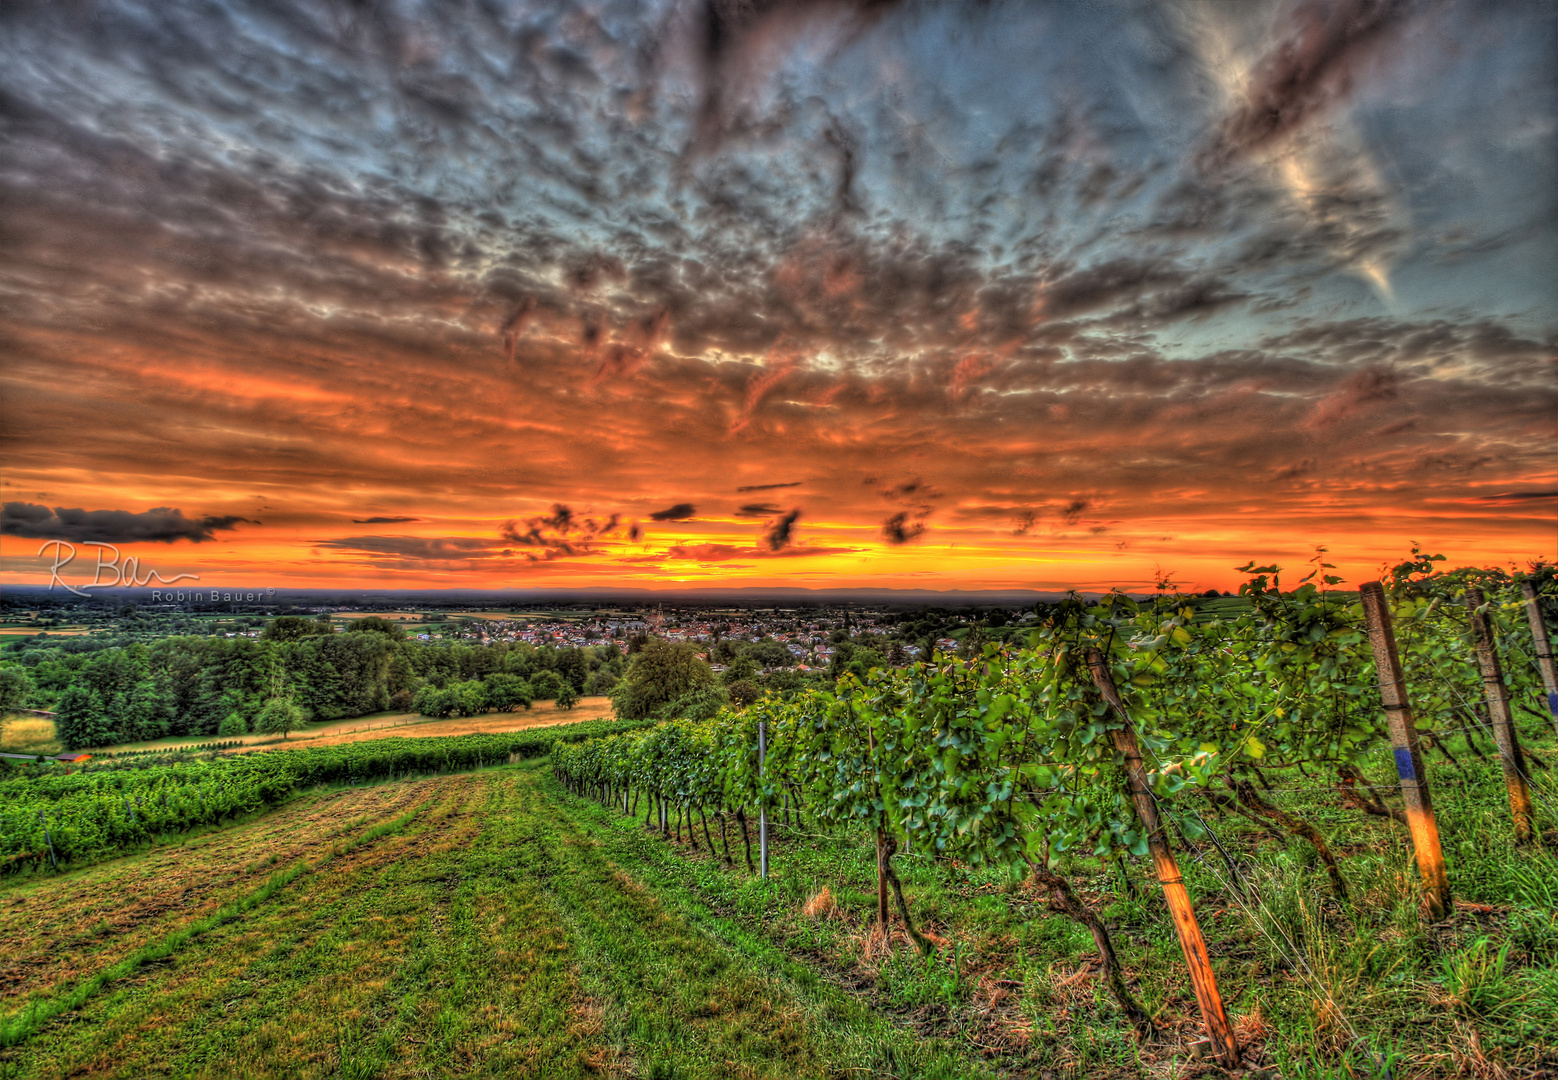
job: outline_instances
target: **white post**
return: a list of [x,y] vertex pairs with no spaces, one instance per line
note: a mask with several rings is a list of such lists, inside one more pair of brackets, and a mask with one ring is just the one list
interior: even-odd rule
[[[760,796],[759,806],[760,822],[760,877],[765,879],[768,875],[768,831],[766,815],[766,800]],[[758,728],[759,778],[761,787],[764,775],[764,764],[766,756],[766,721],[759,720]]]

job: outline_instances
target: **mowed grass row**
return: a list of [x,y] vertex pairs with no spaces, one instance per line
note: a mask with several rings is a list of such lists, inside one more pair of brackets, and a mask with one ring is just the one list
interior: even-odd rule
[[[228,845],[207,844],[169,867],[166,851],[133,857],[71,877],[15,886],[0,895],[9,933],[36,939],[29,961],[12,971],[2,1017],[13,1044],[0,1051],[0,1076],[425,1076],[429,1075],[731,1077],[979,1075],[978,1066],[911,1037],[676,891],[664,901],[634,876],[644,840],[619,830],[600,830],[594,808],[549,793],[535,764],[334,794],[222,833]],[[112,921],[113,901],[157,910],[121,926]],[[42,961],[53,947],[67,956],[59,965]]]
[[159,940],[260,888],[270,876],[353,837],[376,823],[394,818],[422,800],[445,780],[433,780],[421,785],[390,784],[307,795],[245,826],[208,831],[183,842],[155,847],[143,855],[116,860],[0,893],[0,939],[8,944],[0,964],[0,1014],[7,1014],[99,971],[129,953]]

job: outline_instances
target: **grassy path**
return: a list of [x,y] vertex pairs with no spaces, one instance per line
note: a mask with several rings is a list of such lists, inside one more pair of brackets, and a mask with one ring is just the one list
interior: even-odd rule
[[[8,940],[28,940],[32,963],[15,966],[0,1013],[7,1044],[0,1052],[0,1076],[314,1076],[758,1077],[971,1076],[978,1067],[902,1032],[732,923],[726,923],[658,867],[664,851],[587,803],[558,796],[535,765],[340,793],[228,831],[227,843],[180,854],[155,851],[64,878],[14,886],[0,893]],[[115,922],[118,907],[146,915]],[[51,950],[63,951],[69,962],[48,963]]]

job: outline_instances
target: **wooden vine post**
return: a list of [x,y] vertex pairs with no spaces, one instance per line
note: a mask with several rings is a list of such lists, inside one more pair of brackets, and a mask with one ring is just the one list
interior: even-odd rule
[[1423,887],[1423,900],[1426,911],[1434,919],[1444,918],[1450,908],[1450,892],[1430,792],[1419,747],[1417,733],[1401,667],[1388,603],[1382,584],[1376,581],[1362,584],[1361,595],[1367,629],[1375,659],[1381,696],[1389,727],[1396,766]]
[[1552,642],[1541,609],[1540,599],[1534,584],[1529,580],[1522,583],[1522,588],[1528,620],[1532,632],[1537,660],[1545,688],[1548,705],[1556,727],[1558,727],[1558,668],[1555,664]]
[[[760,792],[759,800],[760,828],[760,877],[766,879],[768,875],[769,854],[768,849],[768,827],[766,813],[766,800]],[[758,768],[760,790],[763,781],[766,755],[766,721],[758,720]]]
[[1512,718],[1508,694],[1496,649],[1491,619],[1484,608],[1484,596],[1480,589],[1467,588],[1465,600],[1469,612],[1475,646],[1491,721],[1509,796],[1517,844],[1529,842],[1533,833],[1531,796],[1527,784],[1525,763]]
[[1115,687],[1105,657],[1096,650],[1088,650],[1086,660],[1099,691],[1123,723],[1112,732],[1115,747],[1124,760],[1136,813],[1147,836],[1148,847],[1189,969],[1198,1004],[1211,1041],[1213,1054],[1225,1068],[1237,1068],[1240,1060],[1239,1048],[1220,996],[1206,945],[1149,787],[1134,728]]

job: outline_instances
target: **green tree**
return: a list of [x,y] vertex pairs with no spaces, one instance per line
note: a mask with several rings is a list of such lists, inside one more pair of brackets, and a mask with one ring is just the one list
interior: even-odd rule
[[588,675],[588,662],[582,649],[567,649],[561,651],[557,658],[557,671],[571,686],[576,691],[582,691]]
[[236,711],[228,714],[218,727],[217,735],[224,737],[240,736],[247,733],[247,724],[243,716]]
[[566,682],[557,672],[549,669],[540,671],[532,678],[531,683],[535,700],[555,700],[563,692]]
[[728,690],[717,682],[695,688],[661,707],[655,714],[659,719],[681,719],[700,721],[712,719],[728,707],[731,700]]
[[454,696],[454,711],[461,715],[472,716],[486,712],[489,706],[486,686],[481,681],[472,679],[460,682],[449,688],[446,692]]
[[794,656],[785,645],[770,638],[766,638],[760,641],[746,646],[742,651],[744,655],[750,657],[758,664],[765,668],[780,668],[793,666],[796,662]]
[[77,682],[67,688],[57,704],[56,727],[57,735],[67,748],[72,750],[104,745],[113,740],[107,725],[101,696],[87,685]]
[[426,717],[438,719],[450,716],[455,708],[455,699],[451,691],[432,684],[428,684],[419,689],[414,696],[412,706],[417,713]]
[[736,658],[721,675],[721,680],[728,686],[737,682],[753,680],[761,671],[759,663],[749,654],[742,654]]
[[123,713],[121,733],[127,741],[140,741],[161,738],[169,732],[176,706],[170,683],[165,675],[154,679],[145,679],[138,683],[129,696]]
[[261,709],[256,719],[256,726],[259,731],[269,734],[281,733],[285,740],[291,731],[301,729],[304,724],[303,710],[289,697],[276,697],[267,701]]
[[25,669],[13,666],[0,667],[0,715],[29,707],[36,689],[32,679]]
[[391,620],[378,616],[367,616],[360,619],[354,620],[347,628],[347,633],[357,633],[362,632],[382,634],[394,640],[404,640],[406,635],[403,629]]
[[676,644],[652,638],[634,654],[625,676],[612,694],[616,715],[623,719],[642,719],[658,713],[662,708],[699,690],[714,686],[716,681],[710,666],[699,657],[696,647],[689,644]]
[[527,681],[516,675],[499,672],[488,676],[486,680],[486,700],[489,708],[502,712],[507,712],[523,709],[527,710],[531,707],[533,696],[531,687]]
[[279,616],[268,623],[262,633],[260,639],[270,641],[293,641],[309,636],[334,633],[329,621],[323,621],[296,616]]
[[619,681],[618,676],[608,668],[603,667],[591,673],[586,683],[583,693],[587,696],[601,696],[610,694]]
[[579,695],[570,682],[564,681],[562,688],[554,700],[554,709],[570,710],[579,702]]

